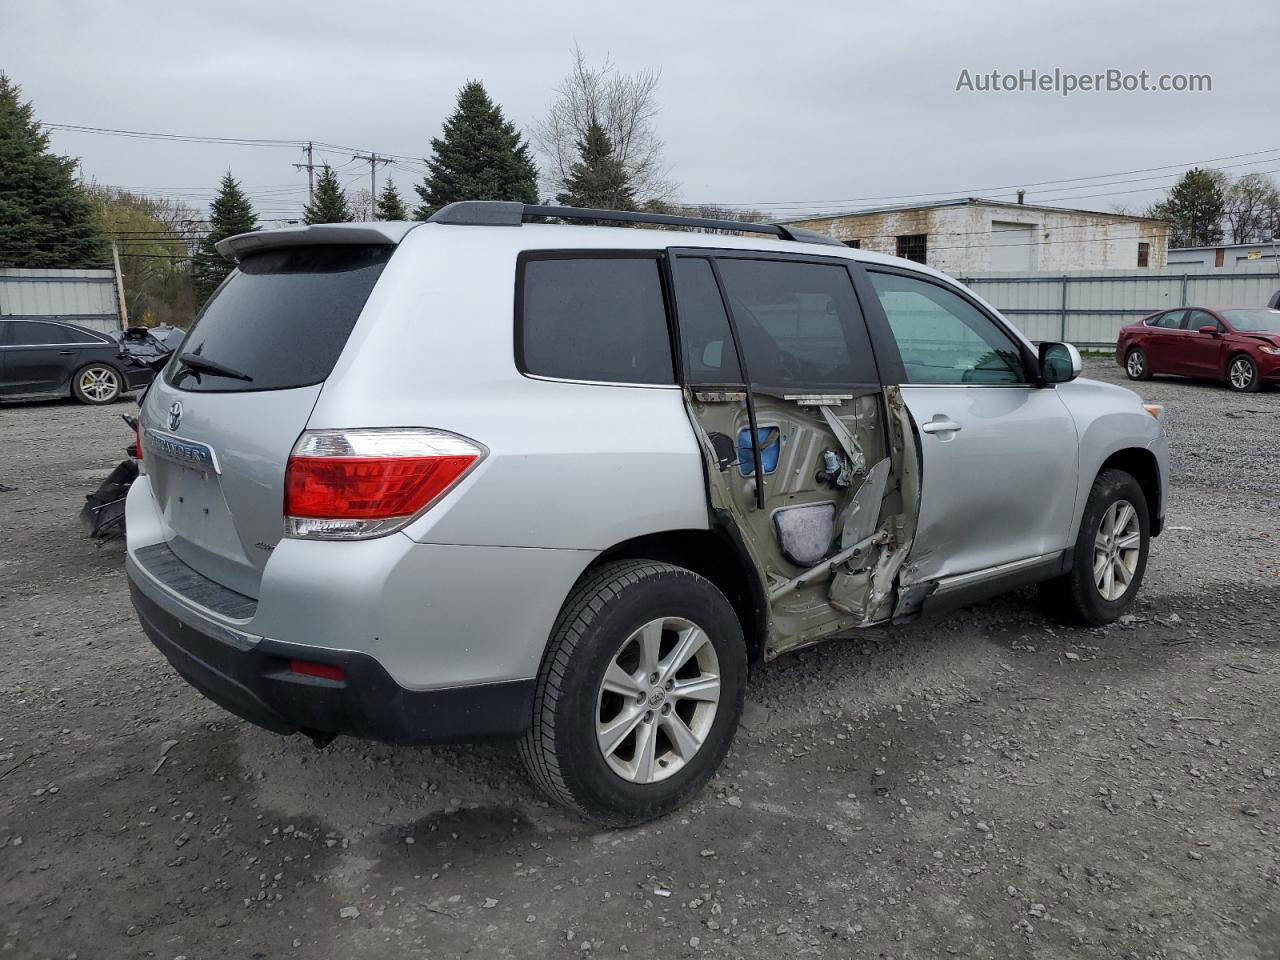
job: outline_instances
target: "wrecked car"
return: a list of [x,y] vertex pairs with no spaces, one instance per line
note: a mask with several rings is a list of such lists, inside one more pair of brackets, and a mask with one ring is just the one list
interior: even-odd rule
[[152,380],[153,370],[148,362],[170,351],[144,327],[105,333],[55,319],[2,317],[0,321],[0,400],[32,399],[71,396],[85,404],[100,405],[112,403],[128,392],[144,388]]
[[[317,225],[253,232],[217,244],[238,267],[211,300],[141,405],[140,474],[127,500],[127,575],[144,631],[180,674],[217,704],[264,728],[325,743],[340,733],[404,743],[515,738],[534,781],[569,809],[608,825],[632,824],[673,811],[703,787],[725,757],[740,719],[748,668],[814,642],[928,614],[1036,582],[1055,609],[1091,625],[1111,622],[1132,604],[1165,513],[1167,463],[1159,409],[1123,388],[1080,379],[1080,355],[1067,343],[1032,344],[987,304],[947,276],[916,263],[849,248],[794,227],[470,201],[445,207],[425,223]],[[654,222],[680,231],[526,222],[535,219]]]

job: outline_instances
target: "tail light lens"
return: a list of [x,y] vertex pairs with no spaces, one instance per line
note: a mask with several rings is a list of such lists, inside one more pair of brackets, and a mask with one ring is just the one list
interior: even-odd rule
[[415,428],[305,431],[295,445],[286,469],[284,508],[287,536],[306,539],[353,540],[380,536],[399,530],[439,499],[481,461],[487,452],[481,444],[445,431]]

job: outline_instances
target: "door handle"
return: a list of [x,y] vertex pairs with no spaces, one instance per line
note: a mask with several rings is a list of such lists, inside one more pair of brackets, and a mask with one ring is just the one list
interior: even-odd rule
[[67,350],[62,350],[64,351],[59,351],[59,355],[68,356],[73,355],[73,351]]
[[948,418],[944,415],[939,414],[934,416],[932,420],[925,423],[921,426],[922,432],[932,434],[951,433],[956,432],[962,429],[962,425]]

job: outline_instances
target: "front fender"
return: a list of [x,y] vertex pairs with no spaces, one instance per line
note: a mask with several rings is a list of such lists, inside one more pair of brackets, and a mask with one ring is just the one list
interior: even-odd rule
[[1078,530],[1093,481],[1107,463],[1130,453],[1151,459],[1155,473],[1156,504],[1152,504],[1153,532],[1162,526],[1168,473],[1168,448],[1161,421],[1146,411],[1138,394],[1121,386],[1084,379],[1079,379],[1057,387],[1076,424],[1080,444],[1079,477],[1072,530]]

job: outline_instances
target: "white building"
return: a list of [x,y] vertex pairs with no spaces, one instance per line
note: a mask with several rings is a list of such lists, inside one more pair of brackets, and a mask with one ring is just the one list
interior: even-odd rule
[[978,272],[1007,271],[1023,273],[1164,267],[1168,250],[1168,225],[1163,221],[1128,215],[971,198],[851,211],[822,217],[794,219],[786,222],[833,236],[847,245],[913,259],[958,277]]
[[1168,252],[1168,262],[1170,266],[1189,264],[1207,268],[1235,267],[1239,265],[1268,261],[1277,263],[1277,247],[1280,241],[1268,241],[1248,244],[1220,244],[1213,246],[1171,248]]

